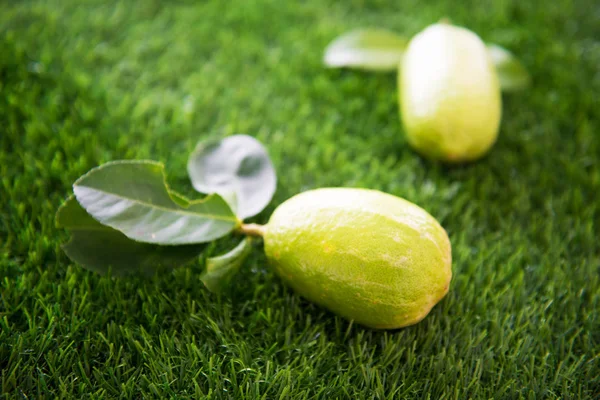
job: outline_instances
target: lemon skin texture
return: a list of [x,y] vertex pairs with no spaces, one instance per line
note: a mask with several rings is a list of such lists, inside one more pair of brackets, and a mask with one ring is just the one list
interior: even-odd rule
[[428,27],[412,39],[403,58],[398,78],[401,117],[409,144],[425,157],[452,163],[456,163],[476,160],[485,154],[495,142],[498,134],[501,116],[501,92],[496,70],[483,42],[475,33],[463,28],[444,23],[439,23]]
[[432,308],[448,291],[451,278],[451,245],[446,232],[434,218],[423,209],[403,199],[374,190],[343,188],[324,188],[301,193],[286,201],[275,210],[265,230],[264,241],[267,258],[278,275],[299,294],[341,316],[370,328],[393,329],[415,324],[424,318]]

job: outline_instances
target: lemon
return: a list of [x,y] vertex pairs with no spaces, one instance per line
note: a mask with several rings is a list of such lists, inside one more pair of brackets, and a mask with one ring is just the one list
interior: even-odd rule
[[424,156],[449,162],[461,162],[474,160],[484,155],[496,141],[501,117],[501,91],[496,71],[485,45],[476,34],[466,29],[445,23],[438,23],[428,27],[412,39],[404,55],[399,75],[400,111],[408,142]]
[[434,218],[423,209],[403,199],[374,190],[343,188],[324,188],[301,193],[286,201],[275,210],[264,232],[265,253],[277,274],[300,295],[346,318],[369,327],[383,329],[399,328],[420,322],[448,291],[451,275],[451,246],[446,232]]

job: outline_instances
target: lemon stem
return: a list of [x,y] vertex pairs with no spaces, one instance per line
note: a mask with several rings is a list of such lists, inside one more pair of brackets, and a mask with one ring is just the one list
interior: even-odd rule
[[249,236],[262,237],[264,236],[265,232],[266,229],[264,225],[261,225],[252,223],[250,224],[243,224],[238,228],[238,232]]

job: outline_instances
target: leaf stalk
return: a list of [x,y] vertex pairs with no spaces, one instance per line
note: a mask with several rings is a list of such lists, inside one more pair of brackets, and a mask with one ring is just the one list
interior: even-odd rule
[[266,227],[267,226],[258,224],[252,223],[248,224],[243,224],[238,228],[238,232],[248,236],[261,237],[265,235],[266,231]]

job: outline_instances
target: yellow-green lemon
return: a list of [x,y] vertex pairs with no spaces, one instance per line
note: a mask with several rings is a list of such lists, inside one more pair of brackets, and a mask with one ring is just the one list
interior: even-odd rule
[[466,29],[439,22],[428,27],[412,39],[403,58],[399,74],[400,112],[408,141],[417,151],[430,158],[451,162],[463,162],[477,159],[486,153],[494,143],[497,137],[501,115],[501,93],[497,74],[484,44],[476,34]]
[[371,328],[390,329],[403,327],[419,322],[448,291],[451,275],[451,246],[446,232],[435,219],[423,209],[401,198],[374,190],[343,188],[326,188],[304,192],[289,199],[276,209],[264,232],[265,252],[276,273],[300,295],[346,318]]

